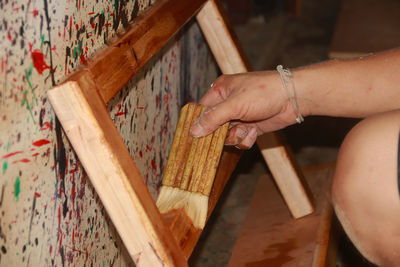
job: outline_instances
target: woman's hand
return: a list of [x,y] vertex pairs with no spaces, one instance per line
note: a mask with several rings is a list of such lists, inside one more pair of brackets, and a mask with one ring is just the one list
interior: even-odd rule
[[218,127],[226,122],[231,121],[231,127],[226,140],[226,145],[234,145],[243,149],[247,149],[251,147],[256,140],[257,136],[264,133],[281,129],[296,122],[297,115],[284,90],[278,72],[266,71],[229,75],[223,75],[216,80],[212,87],[201,100],[200,103],[209,107],[192,126],[191,133],[194,137],[199,137],[207,135],[215,131]]

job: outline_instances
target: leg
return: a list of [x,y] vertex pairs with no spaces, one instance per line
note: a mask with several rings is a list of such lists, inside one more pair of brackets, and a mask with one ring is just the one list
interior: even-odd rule
[[400,266],[400,197],[398,189],[398,148],[400,124],[400,111],[395,111],[378,115],[364,120],[352,129],[344,141],[340,150],[332,187],[333,204],[337,215],[344,229],[357,248],[364,256],[375,264],[387,266]]

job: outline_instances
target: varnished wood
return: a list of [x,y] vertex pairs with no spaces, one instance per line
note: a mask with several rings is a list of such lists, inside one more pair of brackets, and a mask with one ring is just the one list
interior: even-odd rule
[[244,222],[236,241],[228,267],[263,266],[314,266],[325,266],[326,258],[330,236],[331,218],[332,210],[329,199],[330,180],[334,170],[334,163],[330,163],[308,167],[303,170],[316,202],[316,211],[311,215],[295,220],[290,215],[271,177],[261,176],[258,182]]
[[154,202],[119,133],[108,113],[102,98],[97,92],[95,83],[86,72],[80,72],[70,78],[70,81],[49,91],[49,98],[60,121],[67,135],[109,215],[117,229],[130,255],[137,266],[186,266],[187,262],[180,249],[162,219]]
[[157,51],[178,32],[189,19],[193,17],[206,1],[204,0],[157,0],[154,5],[146,10],[135,19],[127,32],[121,37],[115,41],[111,41],[110,46],[104,51],[97,53],[85,68],[91,73],[101,96],[105,103],[109,101]]

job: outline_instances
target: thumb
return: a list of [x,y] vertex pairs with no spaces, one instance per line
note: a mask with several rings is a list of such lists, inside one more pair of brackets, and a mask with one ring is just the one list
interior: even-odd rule
[[212,133],[221,125],[230,120],[235,116],[235,109],[231,109],[229,104],[225,101],[220,103],[215,106],[208,109],[195,121],[191,127],[190,131],[192,136],[197,137],[202,137]]

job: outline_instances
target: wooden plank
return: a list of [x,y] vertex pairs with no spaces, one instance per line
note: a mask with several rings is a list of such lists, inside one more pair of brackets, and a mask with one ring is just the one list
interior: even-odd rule
[[[212,52],[215,57],[218,64],[224,74],[232,74],[250,71],[250,67],[235,35],[230,27],[219,1],[214,1],[210,0],[204,6],[198,14],[197,19]],[[263,154],[265,160],[274,176],[293,216],[297,218],[310,214],[313,210],[311,202],[304,190],[300,178],[301,174],[292,166],[296,163],[288,156],[288,148],[280,144],[279,140],[275,133],[269,133],[258,138],[257,142]],[[265,144],[269,143],[272,139],[274,142],[274,146],[265,147]]]
[[147,9],[135,19],[129,30],[121,37],[114,42],[104,51],[97,53],[85,68],[90,71],[97,86],[100,94],[104,102],[108,102],[133,76],[169,39],[180,30],[186,22],[195,15],[205,2],[205,0],[157,0],[154,5]]
[[400,2],[396,0],[344,0],[336,24],[329,56],[331,58],[349,58],[363,56],[367,54],[394,48],[400,46],[400,34],[398,34],[400,12]]
[[96,90],[96,85],[88,72],[82,71],[75,75],[67,82],[49,91],[48,96],[59,119],[66,133],[100,198],[122,239],[130,255],[137,266],[187,266],[187,262],[181,251],[161,217],[155,204],[119,133],[109,115],[103,100]]
[[[303,169],[306,178],[316,201],[316,210],[313,214],[303,218],[295,220],[291,217],[280,195],[271,178],[267,176],[261,176],[259,180],[245,220],[232,252],[232,256],[228,265],[230,267],[259,266],[312,266],[312,261],[323,263],[325,259],[329,237],[332,209],[330,205],[329,198],[330,179],[333,174],[334,168],[334,163],[330,163],[309,167]],[[313,265],[314,266],[324,266],[322,265]],[[314,252],[318,250],[318,254]]]
[[278,135],[267,134],[269,135],[264,135],[257,139],[257,143],[261,151],[263,157],[268,164],[268,166],[291,213],[294,218],[300,218],[313,212],[313,207],[305,186],[307,185],[304,180],[301,170],[298,169],[297,164],[294,160],[291,160],[293,157],[289,147],[283,146]]

